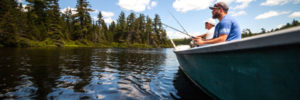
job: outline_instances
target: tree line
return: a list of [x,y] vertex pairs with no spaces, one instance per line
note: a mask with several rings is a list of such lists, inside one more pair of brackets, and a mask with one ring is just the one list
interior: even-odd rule
[[273,29],[272,29],[268,31],[264,28],[261,28],[261,32],[256,33],[252,33],[252,31],[248,28],[242,30],[242,36],[243,38],[257,35],[262,34],[273,32],[278,31],[283,29],[292,28],[290,27],[300,26],[300,22],[299,21],[294,19],[291,23],[287,23],[281,27]]
[[58,46],[62,46],[68,43],[67,41],[74,41],[79,44],[87,44],[91,43],[96,44],[109,44],[113,43],[118,44],[135,44],[146,45],[152,47],[169,47],[171,46],[166,34],[166,30],[162,26],[160,17],[157,13],[154,19],[152,19],[148,16],[141,14],[137,15],[131,12],[127,17],[122,10],[116,22],[114,21],[109,24],[110,25],[106,24],[100,11],[97,17],[99,20],[93,21],[90,15],[90,12],[93,11],[87,0],[77,0],[76,8],[75,10],[69,9],[62,13],[60,12],[60,8],[58,2],[60,0],[25,0],[28,4],[24,7],[22,3],[19,3],[14,0],[0,0],[0,44],[6,46],[28,46],[32,41],[39,42],[43,42],[47,44],[54,44]]

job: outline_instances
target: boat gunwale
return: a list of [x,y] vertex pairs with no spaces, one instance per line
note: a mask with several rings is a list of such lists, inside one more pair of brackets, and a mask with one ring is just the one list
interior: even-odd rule
[[297,37],[300,37],[300,26],[296,26],[298,27],[295,27],[278,31],[270,33],[260,35],[249,37],[243,39],[220,43],[215,44],[211,44],[193,48],[190,48],[190,49],[174,51],[177,54],[184,54],[203,53],[208,53],[219,52],[230,51],[241,50],[257,48],[268,47],[293,44],[298,44],[300,43],[300,39]]

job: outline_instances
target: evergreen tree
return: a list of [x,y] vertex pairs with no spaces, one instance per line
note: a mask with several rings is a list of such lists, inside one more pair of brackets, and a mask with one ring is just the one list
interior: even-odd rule
[[31,33],[32,37],[32,39],[43,40],[47,37],[46,18],[47,20],[47,4],[46,0],[26,0],[29,4],[28,16],[28,20],[30,20],[29,25],[30,26],[27,31],[29,33]]
[[146,25],[145,20],[145,15],[144,14],[140,14],[139,18],[138,16],[136,23],[137,21],[138,32],[137,39],[138,37],[138,42],[141,43],[146,43],[145,40],[146,42],[146,38],[147,36],[145,30],[146,26],[145,23]]
[[124,37],[127,36],[126,31],[126,26],[125,13],[122,11],[119,16],[118,20],[117,20],[116,35],[114,36],[114,40],[117,42],[123,42],[124,41]]
[[295,26],[300,25],[299,21],[295,20],[296,19],[293,19],[292,24],[292,26]]
[[109,30],[108,33],[109,31],[108,36],[108,41],[111,42],[115,41],[114,38],[114,37],[116,33],[116,25],[114,21],[113,20],[109,26]]
[[25,29],[29,28],[28,27],[26,23],[27,23],[26,15],[26,11],[22,4],[21,2],[17,8],[16,13],[17,30],[16,37],[26,36],[25,35]]
[[16,46],[16,40],[17,26],[16,22],[17,23],[16,17],[17,13],[17,6],[18,6],[15,0],[1,0],[0,3],[0,44],[2,44],[8,46]]
[[101,40],[99,41],[103,40],[101,41],[106,41],[107,39],[108,29],[106,24],[101,13],[102,12],[99,12],[98,17],[97,23],[98,23],[99,27],[99,31],[98,34],[99,32],[98,38]]
[[102,39],[105,41],[106,41],[108,37],[107,33],[108,35],[108,28],[104,20],[102,20],[101,23],[101,31],[103,34],[102,38],[103,37]]
[[96,35],[95,33],[95,38],[98,42],[104,40],[104,34],[102,30],[102,22],[104,21],[103,18],[101,11],[100,11],[97,17],[99,19],[96,21],[96,25],[98,29],[97,30]]
[[155,14],[154,23],[154,31],[156,38],[157,44],[161,44],[163,42],[161,41],[163,37],[162,36],[162,27],[161,20],[158,14]]
[[89,8],[89,5],[87,1],[85,0],[77,0],[77,3],[76,8],[77,14],[74,15],[74,19],[75,17],[73,24],[74,22],[74,31],[73,38],[76,40],[80,39],[79,40],[84,38],[87,39],[91,32],[89,30],[92,26],[92,21],[90,16],[89,11],[93,11],[93,10]]
[[134,13],[130,13],[130,14],[127,18],[127,22],[128,30],[127,31],[128,33],[126,37],[126,42],[128,43],[130,43],[128,42],[133,43],[133,41],[135,38],[134,39],[135,31],[135,23],[134,25],[135,19],[135,14]]
[[62,25],[61,27],[62,21],[60,17],[59,7],[58,0],[48,0],[49,11],[48,12],[49,15],[47,25],[48,23],[48,30],[47,32],[49,36],[53,39],[57,40],[65,38],[62,32]]
[[266,33],[266,30],[263,28],[261,28],[261,33]]
[[[145,15],[141,14],[137,17],[134,13],[130,13],[126,19],[125,13],[121,12],[116,22],[113,21],[109,26],[106,24],[100,11],[98,15],[98,20],[92,22],[89,12],[94,11],[88,7],[90,7],[87,0],[77,0],[76,11],[77,13],[73,14],[71,9],[68,9],[64,12],[60,14],[58,0],[26,0],[28,3],[25,10],[21,2],[19,5],[15,0],[0,0],[0,44],[8,46],[13,46],[17,45],[21,41],[27,43],[27,39],[34,41],[46,42],[46,44],[56,42],[56,44],[61,42],[61,40],[82,40],[79,42],[86,43],[90,41],[95,43],[112,42],[124,43],[131,44],[138,43],[142,43],[150,45],[157,47],[161,44],[167,44],[166,31],[162,28],[160,16],[156,14],[154,19],[152,20],[149,16],[145,17]],[[20,41],[17,41],[19,37]],[[50,40],[51,42],[47,42]],[[23,45],[22,43],[19,45]],[[45,41],[43,40],[48,39]]]
[[152,21],[150,17],[148,15],[147,17],[146,30],[147,39],[147,43],[148,45],[152,45],[151,36],[152,38]]
[[68,8],[67,8],[65,12],[64,13],[63,15],[62,13],[63,22],[62,26],[63,24],[63,30],[62,30],[64,34],[65,39],[70,40],[71,38],[71,33],[73,33],[74,29],[74,27],[72,23],[73,23],[74,19],[72,15],[73,15],[72,10]]

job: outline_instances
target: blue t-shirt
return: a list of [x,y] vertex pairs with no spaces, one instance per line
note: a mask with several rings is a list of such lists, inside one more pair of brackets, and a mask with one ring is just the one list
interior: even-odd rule
[[232,16],[225,15],[221,21],[221,22],[218,23],[215,28],[214,37],[215,38],[219,37],[219,35],[223,34],[227,34],[228,36],[226,40],[227,41],[235,40],[237,39],[241,39],[241,31],[239,26],[236,20],[231,17]]

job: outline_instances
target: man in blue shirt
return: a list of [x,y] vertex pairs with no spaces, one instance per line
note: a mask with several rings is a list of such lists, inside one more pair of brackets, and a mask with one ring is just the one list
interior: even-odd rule
[[216,25],[214,33],[214,39],[203,41],[205,40],[200,39],[196,39],[196,43],[199,45],[208,44],[217,43],[234,40],[241,39],[241,31],[239,26],[236,20],[231,17],[232,16],[227,15],[227,13],[229,9],[226,3],[222,2],[217,2],[213,7],[209,7],[212,11],[212,18],[214,19],[218,19],[219,21],[220,22]]

